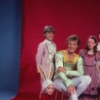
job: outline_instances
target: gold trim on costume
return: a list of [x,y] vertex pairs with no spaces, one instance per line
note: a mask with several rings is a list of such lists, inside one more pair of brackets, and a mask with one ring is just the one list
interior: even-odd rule
[[77,55],[76,53],[73,60],[70,60],[67,56],[65,52],[65,50],[64,50],[59,51],[63,54],[63,58],[64,62],[67,62],[71,64],[75,64],[77,61],[79,57],[78,53]]
[[53,71],[54,71],[53,65],[51,65],[50,68],[49,73],[49,77],[48,75],[49,79],[52,79],[53,75]]
[[46,79],[47,78],[43,69],[41,66],[38,66],[39,70],[40,73],[43,78]]

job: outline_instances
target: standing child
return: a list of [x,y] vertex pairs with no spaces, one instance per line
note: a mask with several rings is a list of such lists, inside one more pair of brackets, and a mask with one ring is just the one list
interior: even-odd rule
[[53,75],[54,71],[54,55],[56,52],[56,46],[54,42],[51,40],[53,40],[55,31],[53,27],[51,26],[45,26],[43,30],[44,35],[45,39],[44,41],[39,44],[38,49],[36,56],[36,59],[37,69],[41,76],[41,86],[45,80],[46,79],[52,80]]
[[97,75],[98,71],[96,66],[100,66],[98,65],[99,63],[98,62],[100,59],[100,52],[97,52],[97,41],[96,37],[92,36],[91,35],[88,39],[87,43],[86,46],[87,44],[85,51],[84,49],[80,50],[80,52],[79,53],[82,58],[83,58],[84,70],[85,75],[87,75],[91,76],[92,81],[91,82],[91,83],[84,93],[84,99],[82,100],[97,100],[97,95],[98,97],[97,90],[99,83],[100,85],[100,80],[99,82],[100,78],[98,74]]

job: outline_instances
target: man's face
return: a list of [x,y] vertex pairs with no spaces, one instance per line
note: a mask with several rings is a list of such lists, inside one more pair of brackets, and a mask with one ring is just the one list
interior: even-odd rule
[[77,42],[77,41],[70,40],[68,43],[68,49],[67,49],[70,53],[74,53],[78,47]]

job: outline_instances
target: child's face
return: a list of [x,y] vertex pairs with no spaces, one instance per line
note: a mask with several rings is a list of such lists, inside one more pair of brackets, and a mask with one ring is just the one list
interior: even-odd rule
[[78,41],[69,41],[68,44],[68,50],[70,53],[74,53],[78,47],[77,42]]
[[47,40],[52,41],[54,37],[54,33],[52,32],[46,32],[44,35]]
[[94,40],[90,38],[87,43],[89,49],[92,50],[96,45],[96,44]]
[[52,84],[48,86],[45,90],[45,91],[48,95],[52,95],[54,91],[54,84],[53,86]]

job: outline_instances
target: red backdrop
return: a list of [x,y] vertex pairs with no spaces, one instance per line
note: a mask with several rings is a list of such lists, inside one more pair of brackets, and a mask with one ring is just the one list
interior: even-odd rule
[[22,32],[22,42],[21,59],[20,74],[20,78],[19,91],[17,97],[14,99],[19,100],[30,100],[34,98],[36,98],[33,100],[37,100],[36,97],[37,99],[40,89],[39,78],[39,74],[36,73],[36,68],[35,57],[37,49],[38,44],[42,41],[44,40],[43,34],[42,31],[45,25],[52,25],[55,29],[55,36],[54,41],[57,45],[58,50],[63,49],[67,48],[66,47],[65,45],[66,39],[69,35],[76,34],[78,35],[81,41],[81,47],[79,48],[84,48],[85,46],[86,40],[90,35],[94,35],[97,37],[98,32],[100,28],[100,1],[98,0],[23,0],[23,19],[22,23],[23,27]]

